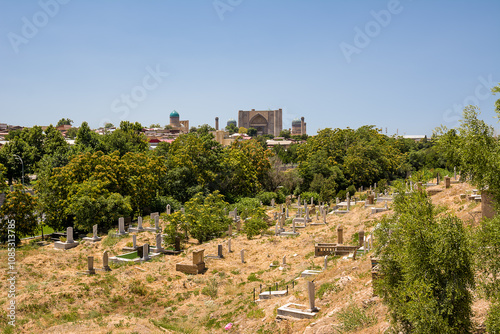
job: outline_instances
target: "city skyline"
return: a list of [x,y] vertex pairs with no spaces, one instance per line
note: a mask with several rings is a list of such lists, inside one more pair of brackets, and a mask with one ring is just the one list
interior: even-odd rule
[[371,124],[388,134],[431,135],[433,129],[441,125],[456,128],[463,105],[478,104],[482,118],[498,130],[494,109],[495,96],[488,91],[500,82],[500,73],[497,58],[500,47],[495,38],[500,26],[495,14],[500,10],[500,3],[493,1],[362,1],[358,2],[332,1],[305,2],[224,0],[183,2],[179,1],[141,3],[134,1],[112,2],[53,0],[13,2],[0,1],[3,10],[0,14],[0,58],[3,64],[0,79],[1,123],[26,126],[55,124],[61,118],[71,118],[77,127],[85,120],[94,129],[108,122],[118,126],[121,120],[137,121],[146,126],[155,123],[168,124],[170,111],[176,110],[194,126],[205,124],[214,125],[214,117],[219,117],[222,128],[230,118],[237,119],[238,110],[283,110],[283,129],[289,129],[294,118],[306,117],[309,136],[324,128],[355,128]]

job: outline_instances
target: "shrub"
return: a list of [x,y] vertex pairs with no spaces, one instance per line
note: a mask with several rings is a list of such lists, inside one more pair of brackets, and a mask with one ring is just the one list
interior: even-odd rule
[[491,304],[486,321],[486,328],[488,333],[496,334],[500,333],[500,303]]
[[345,309],[337,313],[337,317],[338,317],[341,323],[341,327],[343,331],[348,332],[367,327],[375,323],[376,319],[374,315],[368,315],[365,310],[353,304],[352,304]]
[[155,197],[150,206],[151,210],[151,212],[164,212],[166,211],[166,207],[169,203],[170,204],[172,212],[179,210],[180,210],[181,206],[181,203],[172,197],[170,196],[159,196]]
[[304,199],[308,204],[309,206],[311,197],[313,198],[315,204],[317,205],[319,202],[320,195],[318,193],[314,192],[303,192],[301,195],[301,200],[303,203]]
[[256,195],[256,198],[260,201],[265,205],[269,205],[271,204],[271,200],[274,198],[276,202],[277,196],[278,195],[274,192],[261,192]]
[[214,278],[213,278],[209,280],[207,285],[202,289],[201,293],[210,297],[215,298],[217,297],[218,291],[218,284],[216,279]]
[[243,227],[245,233],[246,233],[247,237],[250,241],[253,237],[259,234],[263,234],[261,233],[268,228],[267,222],[260,218],[251,218],[247,220],[246,220]]

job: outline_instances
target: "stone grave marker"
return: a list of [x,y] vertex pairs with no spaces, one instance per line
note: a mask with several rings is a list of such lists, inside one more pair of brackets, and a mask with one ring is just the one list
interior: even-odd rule
[[359,245],[359,247],[362,247],[364,243],[364,230],[360,230],[358,233]]
[[231,253],[232,252],[231,247],[231,238],[229,238],[228,243],[228,252]]
[[319,310],[319,309],[315,307],[315,286],[314,282],[308,281],[308,290],[309,304],[309,308],[308,312],[318,312]]
[[445,189],[446,189],[450,188],[451,184],[451,180],[450,177],[446,176],[445,176],[444,180],[445,182]]
[[284,255],[282,259],[282,266],[285,267],[286,265],[286,255]]
[[102,240],[101,239],[101,238],[97,236],[98,230],[98,225],[96,224],[94,225],[93,226],[93,236],[91,237],[84,237],[83,240],[90,241],[94,242]]
[[94,263],[93,259],[94,260],[93,256],[88,256],[88,267],[87,274],[91,275],[95,274],[95,270],[93,265]]
[[171,214],[171,208],[170,204],[167,204],[166,209],[166,214],[169,215]]
[[243,248],[240,252],[241,260],[242,263],[245,263],[244,257],[244,253],[245,251]]
[[325,255],[324,260],[324,266],[323,270],[326,271],[327,269],[328,257],[329,256]]
[[343,244],[343,228],[340,224],[337,229],[337,243],[339,244]]
[[108,251],[104,251],[103,256],[103,270],[106,271],[111,271],[111,267],[110,269],[108,261],[109,258]]

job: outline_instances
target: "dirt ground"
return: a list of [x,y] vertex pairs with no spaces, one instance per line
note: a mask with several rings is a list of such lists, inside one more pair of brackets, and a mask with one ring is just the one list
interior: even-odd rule
[[[344,244],[354,244],[353,235],[362,228],[368,236],[381,217],[392,214],[391,210],[375,214],[358,203],[345,215],[328,214],[327,224],[298,229],[300,236],[274,236],[274,227],[269,228],[270,234],[249,240],[243,235],[232,236],[232,252],[228,254],[228,238],[221,238],[199,245],[193,240],[186,244],[184,255],[162,255],[146,263],[111,265],[112,272],[97,271],[96,275],[81,274],[87,267],[87,256],[94,256],[94,267],[101,268],[103,251],[108,250],[111,256],[126,253],[121,249],[133,240],[130,234],[113,242],[105,235],[102,241],[94,243],[85,242],[69,250],[56,250],[52,243],[45,246],[24,246],[17,250],[16,315],[16,327],[13,332],[6,324],[7,290],[7,273],[0,282],[0,303],[2,307],[1,325],[5,333],[274,333],[301,333],[314,334],[344,332],[346,323],[341,315],[352,314],[354,309],[366,317],[366,324],[350,332],[355,333],[382,333],[390,327],[387,309],[379,298],[372,294],[370,254],[358,256],[356,260],[342,257],[329,258],[327,270],[313,277],[301,278],[300,273],[306,269],[323,269],[323,257],[314,257],[314,243],[335,243],[337,239],[336,229],[341,224],[344,229]],[[435,206],[442,206],[444,211],[455,214],[467,224],[477,224],[480,218],[480,203],[460,199],[459,195],[472,191],[471,186],[460,182],[445,190],[443,184],[435,187],[444,190],[431,197]],[[320,310],[314,319],[300,320],[276,320],[277,308],[289,302],[307,305],[307,280],[314,280],[317,292],[316,305]],[[175,263],[191,262],[193,250],[205,249],[205,255],[217,254],[217,244],[223,244],[224,259],[206,258],[207,272],[199,275],[188,275],[175,271]],[[257,295],[261,287],[265,290],[279,282],[279,290],[288,288],[289,294],[284,297],[253,302],[254,288]],[[488,306],[484,300],[478,299],[474,302],[475,320],[479,327],[483,324]],[[137,245],[145,243],[155,244],[153,232],[142,232],[137,237]],[[269,266],[274,262],[280,264],[286,255],[286,266]],[[1,262],[2,274],[7,272],[7,260]],[[240,252],[245,249],[245,263],[241,263]],[[7,251],[2,248],[0,258],[7,259]],[[167,224],[167,216],[161,214],[161,224]],[[230,330],[223,329],[229,323],[233,324]],[[143,224],[148,227],[149,217]],[[274,209],[270,209],[267,214],[272,215]]]

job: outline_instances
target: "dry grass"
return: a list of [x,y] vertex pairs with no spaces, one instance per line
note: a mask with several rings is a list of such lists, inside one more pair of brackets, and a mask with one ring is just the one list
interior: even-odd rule
[[[103,243],[85,243],[66,251],[55,250],[52,245],[18,250],[17,265],[18,272],[17,291],[17,333],[223,333],[225,324],[233,322],[233,333],[333,333],[341,324],[338,313],[353,305],[374,317],[368,326],[356,329],[358,333],[381,333],[389,326],[384,305],[372,293],[369,257],[365,255],[355,261],[339,258],[329,262],[328,270],[315,277],[316,288],[324,287],[315,302],[320,311],[315,320],[275,321],[276,308],[288,302],[307,304],[305,278],[296,279],[302,271],[313,266],[323,266],[323,259],[311,256],[316,242],[336,242],[336,227],[341,224],[344,228],[344,240],[347,244],[362,227],[368,234],[380,218],[392,211],[370,215],[370,211],[357,204],[349,214],[342,216],[329,215],[326,226],[308,226],[299,237],[260,236],[248,241],[244,235],[232,238],[232,253],[227,253],[227,237],[199,245],[193,240],[187,247],[185,256],[163,256],[148,263],[118,266],[110,273],[100,272],[93,276],[80,275],[79,271],[85,270],[87,256],[94,256],[95,267],[101,267],[103,250],[109,249],[113,255],[122,253],[121,248],[131,241],[131,236],[120,238],[112,248],[103,247]],[[459,194],[471,189],[467,184],[453,184],[452,188],[431,197],[433,201],[466,221],[481,207],[460,199]],[[192,250],[205,249],[205,255],[217,253],[217,246],[223,243],[225,259],[206,259],[207,272],[202,275],[191,276],[175,271],[175,263],[192,260]],[[253,290],[273,285],[277,282],[282,286],[289,284],[289,296],[253,303]],[[6,261],[0,264],[3,275],[0,285],[0,303],[4,314],[7,297],[6,280]],[[476,320],[482,323],[487,307],[484,301],[478,300],[474,307],[477,313]],[[153,233],[145,232],[138,236],[138,245],[147,242],[155,244]],[[268,266],[274,261],[281,263],[284,254],[288,265],[282,270]],[[245,249],[245,264],[240,263],[240,249]],[[1,258],[6,259],[6,250],[0,250]],[[295,280],[296,284],[293,290],[291,282]]]

